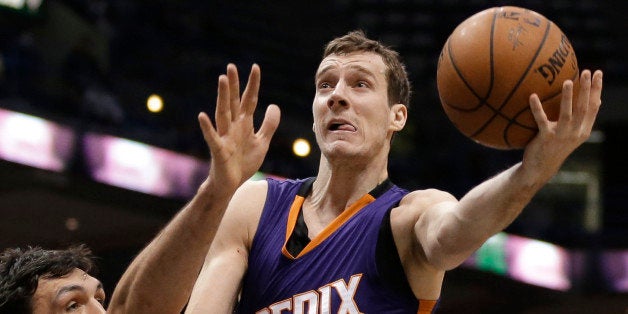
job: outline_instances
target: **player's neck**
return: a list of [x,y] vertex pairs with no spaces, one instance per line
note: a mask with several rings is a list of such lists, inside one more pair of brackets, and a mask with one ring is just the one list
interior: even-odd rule
[[355,202],[382,182],[388,178],[387,169],[384,167],[378,170],[374,168],[367,171],[348,171],[344,169],[319,168],[319,172],[311,192],[308,196],[306,201],[308,205],[312,210],[330,212],[333,214],[338,215]]

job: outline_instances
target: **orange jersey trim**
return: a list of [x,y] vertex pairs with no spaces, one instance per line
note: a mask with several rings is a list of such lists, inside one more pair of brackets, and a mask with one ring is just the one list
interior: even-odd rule
[[299,258],[311,251],[331,235],[347,221],[363,208],[375,200],[375,198],[369,194],[365,194],[344,211],[337,217],[314,238],[308,243],[302,251],[295,257],[287,251],[286,245],[296,225],[299,212],[302,208],[305,198],[301,196],[297,195],[294,200],[289,213],[284,244],[282,248],[282,254],[291,259]]
[[419,299],[419,308],[417,314],[431,314],[437,302],[437,300],[425,300],[421,299],[420,301]]
[[303,196],[297,195],[294,200],[291,206],[288,218],[285,239],[284,244],[282,248],[282,254],[291,259],[296,259],[291,253],[289,253],[286,247],[288,240],[293,232],[298,218],[298,214],[303,204],[305,199]]

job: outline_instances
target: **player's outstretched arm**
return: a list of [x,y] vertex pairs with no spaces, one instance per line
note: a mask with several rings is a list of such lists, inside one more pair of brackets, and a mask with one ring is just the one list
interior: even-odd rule
[[179,313],[185,305],[190,295],[198,274],[227,207],[237,189],[259,169],[267,152],[271,138],[278,126],[280,115],[278,107],[274,105],[268,107],[264,120],[259,130],[255,133],[253,123],[253,114],[257,104],[260,81],[260,67],[253,65],[246,88],[240,97],[238,73],[234,64],[228,64],[227,74],[220,76],[214,126],[205,113],[199,114],[199,123],[211,154],[210,174],[191,201],[187,204],[134,260],[124,274],[116,287],[109,305],[109,313]]
[[507,227],[517,217],[532,198],[558,171],[568,156],[589,138],[601,103],[602,81],[602,71],[596,71],[592,76],[590,70],[584,70],[580,77],[580,87],[578,99],[574,101],[572,96],[573,82],[567,80],[563,86],[561,106],[558,121],[550,121],[545,114],[538,97],[534,94],[530,98],[530,106],[539,129],[537,136],[526,146],[522,162],[517,164],[474,188],[458,201],[452,200],[442,201],[426,207],[415,226],[415,232],[429,263],[440,269],[450,269],[459,265],[491,236]]

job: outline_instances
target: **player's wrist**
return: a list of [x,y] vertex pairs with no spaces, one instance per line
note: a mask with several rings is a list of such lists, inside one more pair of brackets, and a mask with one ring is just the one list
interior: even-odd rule
[[[211,178],[207,178],[199,187],[197,191],[196,198],[203,202],[204,204],[209,205],[218,205],[222,204],[226,206],[229,202],[234,194],[236,189],[230,189],[225,185],[210,179]],[[208,206],[202,206],[205,208]]]

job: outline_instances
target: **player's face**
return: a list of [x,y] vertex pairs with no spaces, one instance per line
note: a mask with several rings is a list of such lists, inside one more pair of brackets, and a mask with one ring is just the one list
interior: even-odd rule
[[32,299],[33,309],[34,314],[68,313],[85,314],[93,314],[106,313],[104,307],[105,293],[100,282],[83,271],[77,268],[67,275],[59,278],[39,278],[37,289]]
[[[323,154],[330,159],[341,157],[350,157],[355,161],[357,157],[362,156],[369,160],[374,154],[387,155],[388,151],[383,149],[390,141],[393,131],[398,130],[396,126],[392,127],[398,117],[395,112],[399,106],[389,106],[387,93],[386,66],[380,56],[374,53],[366,52],[357,52],[344,55],[331,55],[322,60],[315,77],[316,92],[313,104],[314,128],[317,141]],[[402,118],[405,123],[405,106]]]

